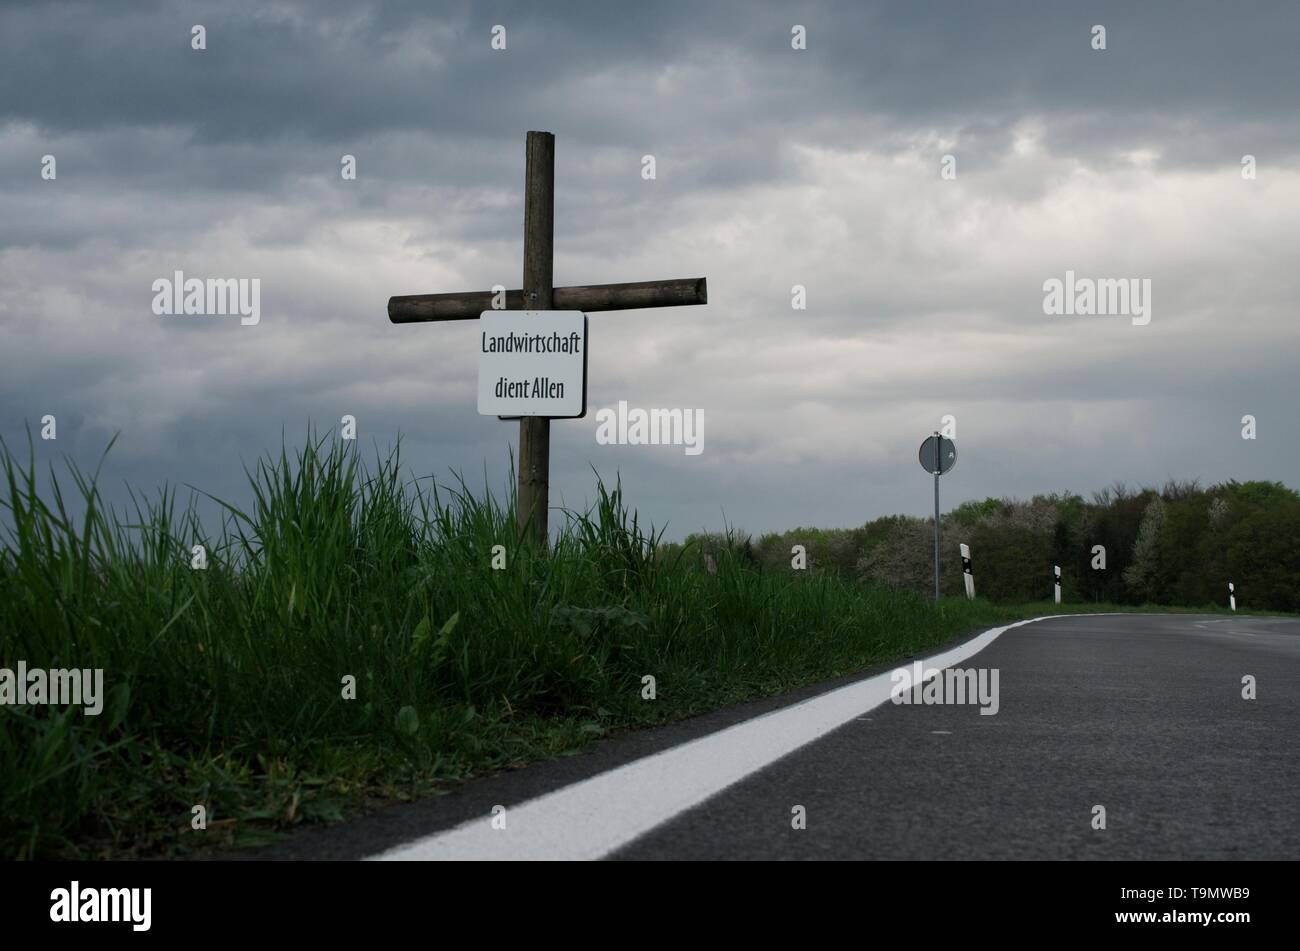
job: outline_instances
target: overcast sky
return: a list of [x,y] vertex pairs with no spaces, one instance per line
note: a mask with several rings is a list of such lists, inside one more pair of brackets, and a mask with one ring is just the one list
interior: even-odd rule
[[[555,284],[708,277],[708,306],[591,315],[588,419],[552,424],[552,505],[585,506],[596,477],[621,474],[630,502],[672,538],[727,522],[750,531],[857,525],[880,514],[927,512],[933,487],[916,460],[918,443],[953,414],[960,462],[944,480],[944,509],[967,499],[1187,479],[1272,479],[1296,485],[1300,274],[1300,6],[1293,3],[491,3],[258,3],[7,3],[0,7],[0,433],[11,445],[54,413],[58,440],[37,443],[39,458],[93,462],[115,432],[121,435],[105,467],[105,488],[187,483],[241,500],[244,463],[354,414],[362,446],[389,446],[400,432],[410,473],[502,487],[519,426],[476,414],[476,323],[389,324],[389,295],[520,286],[525,132],[556,133]],[[261,279],[261,322],[154,315],[152,283],[179,270],[189,277]],[[705,448],[597,445],[595,411],[622,400],[634,407],[703,409]],[[1044,314],[1044,281],[1076,276],[1151,280],[1151,322]],[[1243,415],[1257,417],[1258,439],[1241,439]],[[342,155],[356,156],[356,180],[340,176]],[[794,284],[806,286],[807,309],[791,308]],[[193,25],[206,27],[206,50],[192,50]],[[793,25],[806,27],[806,50],[792,49]],[[1105,26],[1106,50],[1093,50],[1093,25]],[[56,179],[42,178],[43,156],[56,157]],[[495,25],[506,27],[506,49],[491,48]],[[645,154],[655,156],[656,179],[641,177]],[[1243,178],[1243,155],[1255,156],[1256,178]],[[944,155],[954,156],[956,178],[941,177]]]

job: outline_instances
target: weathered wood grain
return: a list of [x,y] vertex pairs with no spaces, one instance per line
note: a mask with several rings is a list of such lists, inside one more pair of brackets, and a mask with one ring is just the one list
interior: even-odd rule
[[[527,133],[522,303],[525,310],[552,310],[553,289],[554,136],[550,132],[531,131]],[[517,522],[520,533],[541,547],[548,544],[550,419],[543,417],[521,417],[519,433],[519,465],[517,488]]]
[[[592,312],[707,304],[707,284],[705,278],[562,287],[552,288],[552,309]],[[451,293],[393,296],[388,301],[389,320],[396,324],[420,322],[477,319],[483,311],[492,309],[492,291]],[[505,310],[542,309],[524,306],[524,292],[520,288],[505,291]]]

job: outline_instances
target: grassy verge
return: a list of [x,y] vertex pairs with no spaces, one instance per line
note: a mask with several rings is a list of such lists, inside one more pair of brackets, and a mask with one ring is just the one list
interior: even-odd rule
[[[0,853],[4,858],[177,855],[194,848],[253,844],[299,824],[337,819],[371,799],[420,796],[469,775],[570,751],[611,730],[653,724],[851,672],[935,647],[975,628],[1061,609],[947,600],[936,606],[916,594],[867,588],[826,575],[759,573],[722,552],[711,571],[690,550],[667,558],[624,506],[620,491],[602,486],[592,512],[574,513],[548,553],[515,544],[513,510],[458,486],[440,491],[402,482],[397,451],[364,467],[349,444],[310,442],[298,455],[260,461],[249,473],[254,502],[247,511],[229,507],[217,534],[206,534],[192,506],[179,507],[174,491],[136,499],[129,514],[105,511],[93,478],[77,470],[39,497],[33,464],[0,447],[10,536],[0,555],[0,668],[103,668],[106,699],[101,716],[85,716],[81,708],[0,705]],[[192,807],[207,808],[208,830],[191,831]],[[655,677],[656,700],[642,699],[646,675]],[[194,568],[197,545],[205,547],[206,568]]]

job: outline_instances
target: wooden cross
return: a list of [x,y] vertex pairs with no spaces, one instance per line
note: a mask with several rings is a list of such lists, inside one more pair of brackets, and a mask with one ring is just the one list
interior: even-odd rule
[[[706,278],[553,288],[554,134],[530,130],[527,134],[522,289],[505,291],[505,309],[601,311],[707,304]],[[538,544],[544,545],[548,538],[550,417],[521,417],[519,430],[517,518],[521,539],[529,533]],[[396,296],[388,299],[389,321],[396,324],[478,318],[483,311],[493,309],[493,291]]]

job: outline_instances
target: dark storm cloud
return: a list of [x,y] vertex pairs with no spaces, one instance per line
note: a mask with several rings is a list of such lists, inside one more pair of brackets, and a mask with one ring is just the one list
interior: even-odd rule
[[[709,308],[595,316],[590,410],[617,402],[706,408],[706,454],[595,445],[593,421],[555,424],[555,500],[577,505],[590,494],[590,462],[607,478],[620,471],[647,516],[683,531],[729,519],[750,529],[853,522],[887,511],[924,509],[912,444],[951,411],[967,448],[953,490],[963,497],[1179,476],[1280,478],[1294,467],[1293,379],[1296,215],[1300,209],[1299,72],[1292,63],[1300,13],[1293,4],[737,3],[23,3],[0,6],[0,430],[11,442],[49,411],[61,420],[57,450],[91,462],[118,431],[109,481],[192,483],[222,496],[239,492],[244,461],[355,413],[366,446],[405,434],[405,458],[419,476],[459,469],[501,486],[514,427],[474,415],[473,326],[389,326],[382,307],[388,294],[519,284],[523,131],[542,127],[557,133],[556,282],[579,283],[709,275]],[[1052,322],[1041,314],[1041,282],[1066,271],[1155,278],[1157,315],[1149,328]],[[151,282],[177,268],[192,275],[260,277],[265,315],[258,327],[162,322],[150,312]],[[1270,439],[1242,446],[1235,422],[1253,411]],[[1255,153],[1261,180],[1242,182],[1239,160]],[[809,310],[790,311],[790,287],[807,285]],[[943,154],[957,155],[958,180],[938,181]],[[342,154],[357,156],[358,180],[339,181]],[[790,49],[791,24],[807,26],[808,50]],[[42,155],[58,157],[58,180],[40,179]],[[190,27],[207,27],[207,51],[190,50]],[[1089,48],[1093,23],[1107,26],[1107,50]],[[490,49],[490,29],[505,24],[509,50]],[[645,153],[658,160],[658,180],[640,178]]]
[[[1205,116],[1215,125],[1245,123],[1294,109],[1300,89],[1294,58],[1295,12],[1288,3],[1086,4],[800,4],[798,11],[749,3],[553,4],[347,4],[37,4],[6,8],[0,43],[0,118],[30,122],[53,134],[156,125],[187,129],[202,146],[250,141],[262,146],[299,139],[336,144],[395,130],[496,140],[538,119],[585,146],[625,141],[653,129],[653,138],[731,135],[767,118],[786,131],[822,117],[849,128],[855,115],[888,116],[908,128],[928,122],[971,125],[1040,111],[1085,116],[1072,145],[1098,138],[1101,123],[1120,123],[1130,135],[1172,113]],[[709,73],[696,98],[684,103],[667,91],[701,67]],[[810,55],[789,56],[790,25],[797,20],[809,30]],[[498,22],[509,30],[509,56],[488,48],[489,29]],[[1086,43],[1093,22],[1108,27],[1108,49],[1098,56]],[[207,26],[208,50],[199,57],[188,46],[192,23]],[[583,83],[602,75],[610,81],[591,88]]]

